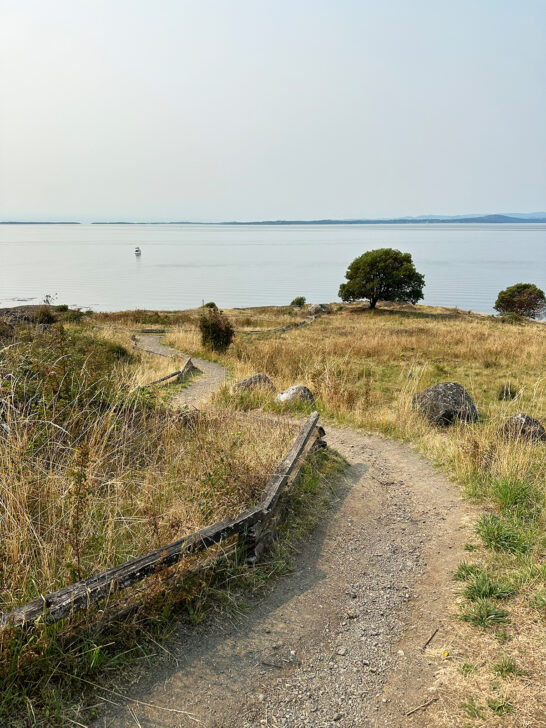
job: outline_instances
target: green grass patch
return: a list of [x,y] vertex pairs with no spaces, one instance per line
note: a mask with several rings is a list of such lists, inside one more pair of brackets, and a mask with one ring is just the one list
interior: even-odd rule
[[487,628],[496,624],[500,624],[508,622],[508,612],[486,599],[480,598],[470,604],[466,610],[458,615],[461,620],[482,628]]
[[505,599],[513,595],[516,590],[514,586],[505,580],[501,581],[492,580],[486,572],[482,572],[473,575],[463,592],[464,596],[470,601],[475,602],[481,599],[491,598],[500,600]]
[[465,561],[461,561],[453,575],[454,580],[459,581],[466,581],[472,577],[479,575],[482,571],[482,567],[477,564],[472,563],[468,563]]
[[503,512],[507,512],[515,517],[524,521],[533,520],[539,517],[543,509],[543,496],[532,483],[527,480],[521,480],[514,478],[502,478],[493,480],[490,489],[490,493],[492,498]]
[[529,547],[521,531],[515,528],[509,523],[495,514],[484,514],[479,520],[476,526],[476,533],[482,540],[485,546],[495,551],[503,551],[515,554],[527,552]]
[[477,668],[474,664],[466,662],[461,665],[460,665],[458,669],[461,674],[466,677],[467,676],[473,673],[477,672]]
[[505,678],[513,676],[521,675],[522,671],[518,667],[515,659],[511,657],[504,657],[492,666],[492,670],[494,674],[502,678]]
[[513,705],[508,698],[494,698],[487,701],[488,707],[497,715],[504,715],[509,714],[513,712]]
[[483,719],[485,715],[485,709],[478,703],[476,701],[474,697],[470,697],[466,702],[462,704],[462,708],[466,715],[472,718],[476,718]]

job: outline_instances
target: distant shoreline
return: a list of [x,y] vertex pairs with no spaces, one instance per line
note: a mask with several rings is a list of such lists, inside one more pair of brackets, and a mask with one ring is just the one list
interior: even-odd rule
[[375,219],[333,219],[238,221],[205,222],[193,221],[93,221],[89,223],[78,221],[0,221],[0,225],[78,225],[82,224],[103,225],[161,225],[244,226],[335,225],[380,225],[465,224],[515,224],[546,223],[546,213],[536,213],[537,217],[529,216],[494,214],[477,216],[431,217],[423,217]]

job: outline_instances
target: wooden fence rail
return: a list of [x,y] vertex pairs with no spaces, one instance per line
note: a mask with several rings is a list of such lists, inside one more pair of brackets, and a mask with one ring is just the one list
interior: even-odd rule
[[144,389],[153,386],[171,379],[176,378],[177,382],[181,382],[187,376],[193,373],[198,371],[190,358],[188,358],[181,370],[176,371],[161,378],[140,386],[140,389]]
[[161,570],[178,562],[187,555],[201,551],[234,535],[244,538],[248,535],[251,547],[255,550],[261,530],[255,526],[267,521],[276,507],[282,493],[290,479],[299,470],[301,457],[311,441],[320,441],[324,431],[317,425],[319,413],[315,412],[310,415],[287,454],[277,468],[266,486],[261,502],[232,519],[216,523],[155,550],[98,574],[37,599],[0,616],[0,629],[30,625],[39,620],[49,624],[59,621]]

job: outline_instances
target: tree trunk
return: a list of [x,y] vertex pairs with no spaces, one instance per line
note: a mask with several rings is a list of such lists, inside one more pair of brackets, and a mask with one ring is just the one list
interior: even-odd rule
[[374,310],[378,301],[378,298],[374,297],[369,299],[369,308]]

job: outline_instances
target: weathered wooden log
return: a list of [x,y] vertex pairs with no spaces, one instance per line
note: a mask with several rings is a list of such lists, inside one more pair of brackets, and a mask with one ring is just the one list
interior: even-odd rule
[[310,415],[301,431],[290,450],[278,467],[271,478],[265,489],[261,504],[262,507],[265,512],[270,511],[275,505],[290,475],[294,469],[298,460],[311,436],[319,418],[319,413],[315,411]]
[[[308,419],[290,452],[276,470],[266,487],[262,504],[264,508],[263,518],[251,527],[246,533],[245,542],[246,559],[247,563],[254,565],[260,558],[263,552],[269,548],[273,540],[276,529],[276,524],[280,517],[277,506],[280,498],[294,473],[299,459],[314,436],[315,440],[312,447],[318,442],[322,442],[320,433],[316,425],[318,418],[318,413],[314,412]],[[297,478],[292,477],[292,488]]]
[[31,602],[8,613],[0,616],[0,626],[17,626],[34,622],[41,617],[45,623],[53,623],[74,613],[87,608],[92,604],[153,574],[164,568],[175,564],[188,554],[204,550],[209,546],[233,535],[241,533],[263,517],[262,507],[255,506],[234,519],[216,523],[195,533],[141,556]]
[[171,379],[176,378],[178,382],[182,381],[185,377],[190,375],[193,371],[197,371],[197,369],[192,362],[191,358],[188,358],[183,368],[165,376],[159,379],[146,384],[141,386],[140,389],[144,389],[161,383]]
[[314,431],[320,414],[314,411],[310,416],[287,454],[267,484],[261,503],[244,512],[235,518],[214,524],[165,546],[35,600],[8,613],[0,615],[0,628],[15,627],[32,624],[40,619],[47,624],[56,622],[88,607],[102,599],[180,561],[185,555],[198,552],[229,537],[248,533],[255,524],[265,519],[276,505],[281,493]]

